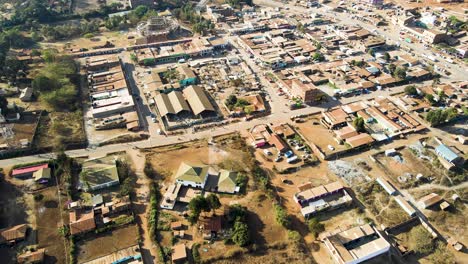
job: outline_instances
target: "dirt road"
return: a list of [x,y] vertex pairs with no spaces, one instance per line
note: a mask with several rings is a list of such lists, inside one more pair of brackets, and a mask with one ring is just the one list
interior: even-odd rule
[[148,195],[149,193],[149,181],[144,174],[145,155],[141,154],[139,150],[134,149],[130,149],[126,151],[132,160],[135,167],[135,172],[137,176],[136,186],[135,188],[136,198],[133,202],[134,208],[134,212],[136,216],[136,221],[139,227],[139,231],[142,239],[141,244],[141,251],[144,262],[150,264],[155,263],[155,257],[157,253],[153,244],[150,238],[148,230],[147,218],[147,214],[149,209],[148,205],[149,199]]

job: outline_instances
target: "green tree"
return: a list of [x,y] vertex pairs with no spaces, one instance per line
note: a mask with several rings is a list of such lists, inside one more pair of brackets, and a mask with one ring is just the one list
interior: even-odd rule
[[325,60],[325,58],[323,54],[319,52],[315,52],[312,57],[313,59],[313,60],[321,62]]
[[413,228],[412,228],[410,232],[409,233],[409,245],[410,249],[420,254],[427,254],[431,253],[434,249],[434,245],[432,237],[428,231],[423,227],[423,226],[419,225]]
[[389,53],[387,51],[384,55],[384,58],[387,62],[390,61],[391,57]]
[[234,106],[237,102],[237,98],[236,95],[232,94],[230,95],[229,95],[227,99],[225,101],[226,106],[230,109],[228,110],[232,110]]
[[276,222],[284,227],[289,228],[291,224],[291,220],[284,207],[279,204],[275,203],[273,206],[275,210]]
[[356,131],[361,132],[365,132],[365,125],[364,127],[365,122],[363,118],[361,117],[357,117],[357,118],[353,120],[353,125],[356,130]]
[[179,77],[179,72],[175,69],[170,69],[168,70],[163,73],[163,77],[171,82],[173,82],[173,81],[178,79]]
[[137,6],[133,12],[140,18],[142,18],[148,11],[148,7],[141,5],[139,6]]
[[406,86],[404,90],[405,94],[409,95],[413,95],[414,96],[418,95],[418,93],[416,87],[417,86],[412,85],[408,85],[410,86]]
[[435,100],[433,95],[431,94],[427,94],[426,93],[425,98],[431,105],[435,105],[437,102]]
[[395,70],[393,75],[398,79],[402,80],[406,79],[407,74],[406,72],[406,68],[404,67],[397,67]]
[[208,204],[210,209],[214,211],[220,208],[221,206],[221,204],[217,195],[213,193],[210,193],[206,198],[206,200]]
[[396,69],[396,66],[395,65],[391,63],[391,64],[388,65],[388,68],[389,72],[393,75]]
[[368,54],[374,57],[375,55],[375,53],[374,48],[373,50],[372,48],[368,50]]
[[305,33],[305,28],[303,24],[299,22],[296,27],[299,32],[304,33]]
[[231,238],[234,243],[242,247],[246,246],[250,243],[250,239],[249,228],[247,224],[241,221],[236,221],[234,225],[232,236]]
[[189,203],[188,207],[191,212],[190,214],[191,218],[192,219],[189,219],[192,224],[197,222],[200,215],[202,211],[206,212],[210,211],[210,207],[208,201],[202,196],[201,195],[194,197]]
[[247,214],[247,208],[238,204],[236,204],[229,207],[228,220],[230,224],[234,223],[235,221],[242,220],[242,221],[246,218]]
[[318,235],[325,230],[325,228],[323,224],[318,221],[318,219],[314,218],[312,218],[308,220],[307,223],[309,231],[310,231],[314,238],[317,238]]

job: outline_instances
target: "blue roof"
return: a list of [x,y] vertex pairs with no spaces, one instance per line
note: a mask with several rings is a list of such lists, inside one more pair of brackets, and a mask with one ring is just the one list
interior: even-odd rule
[[435,148],[435,151],[441,156],[448,161],[451,162],[458,158],[458,155],[450,149],[450,148],[443,144],[441,144]]

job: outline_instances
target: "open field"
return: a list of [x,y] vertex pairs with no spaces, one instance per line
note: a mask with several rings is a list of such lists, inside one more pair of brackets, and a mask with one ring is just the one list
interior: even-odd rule
[[92,239],[86,240],[81,240],[77,243],[77,247],[78,263],[87,261],[106,255],[110,253],[136,244],[138,239],[137,225],[130,225],[125,227],[116,229],[110,232],[108,232],[98,235],[94,235]]
[[72,144],[79,144],[85,142],[86,138],[83,127],[83,119],[81,111],[71,113],[67,112],[61,112],[49,113],[48,115],[42,116],[39,124],[35,143],[38,148],[49,148],[55,146],[61,142],[65,145]]

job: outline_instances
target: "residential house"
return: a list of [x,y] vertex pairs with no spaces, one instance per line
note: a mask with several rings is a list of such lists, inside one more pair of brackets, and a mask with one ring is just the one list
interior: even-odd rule
[[13,244],[19,241],[21,241],[25,239],[27,233],[28,227],[26,224],[21,224],[16,226],[0,229],[0,245],[7,244]]
[[220,170],[219,173],[217,188],[217,191],[221,193],[235,193],[239,192],[239,188],[236,184],[237,172],[230,171],[226,170]]
[[26,102],[30,102],[32,100],[33,94],[33,88],[31,87],[27,87],[23,89],[22,89],[19,97],[21,101]]
[[70,228],[70,234],[72,235],[76,235],[86,233],[91,231],[95,229],[96,225],[94,215],[94,210],[87,211],[83,210],[74,210],[69,213],[70,223],[69,222]]
[[464,160],[462,156],[458,154],[451,148],[443,144],[441,144],[435,148],[435,153],[440,157],[443,162],[441,163],[448,169],[449,169],[455,166],[460,166],[464,164]]
[[178,264],[179,263],[185,263],[187,259],[187,253],[185,244],[178,244],[172,247],[172,263]]
[[421,198],[418,203],[423,209],[426,209],[440,203],[445,200],[442,197],[435,193],[431,193]]
[[82,165],[82,171],[80,175],[80,184],[82,188],[86,191],[94,191],[106,188],[120,184],[116,161],[115,156],[108,156],[100,158],[92,159],[85,161]]
[[35,251],[29,251],[19,255],[17,258],[17,263],[20,264],[30,264],[43,263],[45,255],[45,250],[43,247],[42,249],[38,249]]
[[36,183],[37,182],[42,184],[46,184],[50,181],[51,177],[51,169],[49,168],[41,168],[33,173],[33,177]]
[[208,173],[209,167],[202,165],[189,165],[183,161],[175,175],[176,182],[184,186],[199,188],[204,188],[208,177]]
[[12,177],[19,178],[23,178],[32,177],[34,173],[42,169],[46,169],[50,166],[46,163],[43,164],[36,165],[32,166],[24,167],[17,168],[12,170],[11,175]]
[[290,149],[288,144],[278,135],[275,134],[271,136],[269,141],[270,145],[276,146],[274,147],[280,152],[285,152]]

